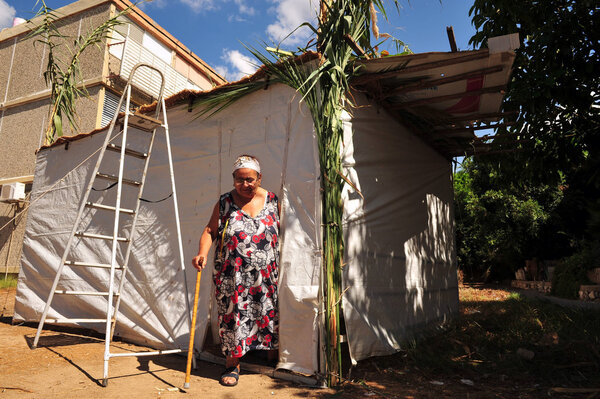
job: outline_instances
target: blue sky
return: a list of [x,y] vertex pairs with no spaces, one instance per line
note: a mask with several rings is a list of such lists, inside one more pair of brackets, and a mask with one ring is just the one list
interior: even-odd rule
[[[229,80],[236,80],[246,73],[254,69],[246,63],[252,59],[242,43],[259,48],[262,42],[275,43],[302,23],[312,18],[317,0],[154,0],[141,6],[148,15]],[[379,31],[390,34],[406,43],[415,52],[450,51],[445,27],[453,25],[458,47],[462,50],[469,49],[468,41],[474,32],[468,13],[473,0],[413,0],[409,2],[402,0],[399,14],[392,3],[388,0],[389,22],[385,22],[383,17],[379,17]],[[29,18],[34,14],[36,0],[0,0],[0,28],[10,26],[14,17]],[[299,31],[283,43],[282,48],[292,49],[307,44],[308,31]],[[56,9],[73,2],[68,0],[45,0],[48,6]],[[380,47],[393,53],[394,45],[390,41]]]

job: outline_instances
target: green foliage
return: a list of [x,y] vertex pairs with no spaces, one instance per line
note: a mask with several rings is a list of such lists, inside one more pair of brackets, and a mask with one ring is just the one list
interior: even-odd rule
[[467,159],[463,165],[463,169],[454,174],[455,207],[458,266],[472,278],[509,277],[513,271],[522,266],[525,259],[535,257],[546,258],[550,249],[540,237],[552,224],[551,216],[563,197],[560,189],[549,186],[528,186],[502,180],[503,176],[486,164]]
[[[514,126],[498,129],[492,144],[498,149],[510,151],[475,159],[465,173],[474,173],[471,198],[457,192],[457,218],[461,212],[467,216],[459,221],[459,255],[468,263],[493,261],[492,250],[505,258],[539,257],[545,259],[556,259],[572,254],[575,248],[600,239],[600,92],[600,58],[597,33],[597,2],[586,0],[551,0],[545,1],[475,0],[470,12],[477,31],[469,43],[486,47],[488,38],[511,33],[520,33],[521,47],[517,50],[512,76],[503,105],[504,111],[518,111]],[[460,226],[472,222],[482,223],[486,226]],[[487,182],[481,177],[490,176]],[[465,259],[472,254],[474,259]]]
[[552,294],[562,297],[575,299],[578,298],[579,287],[583,284],[590,284],[586,273],[593,268],[600,267],[600,243],[588,244],[587,245],[569,257],[565,258],[556,268],[553,278]]
[[536,179],[559,179],[559,171],[569,174],[572,167],[577,167],[591,157],[596,158],[599,148],[599,116],[597,107],[600,101],[600,75],[597,71],[600,67],[600,56],[598,42],[598,3],[593,0],[550,0],[546,1],[526,0],[516,2],[509,0],[476,0],[470,11],[477,31],[470,41],[474,46],[487,44],[487,38],[510,33],[520,33],[521,43],[514,65],[513,77],[509,85],[504,106],[505,110],[519,110],[517,124],[507,131],[501,131],[501,136],[509,135],[520,140],[525,151],[516,156],[520,173]]
[[[119,18],[128,12],[129,8],[121,12],[85,34],[74,38],[67,36],[60,32],[58,24],[61,17],[55,10],[47,6],[44,0],[39,0],[36,4],[40,4],[40,8],[34,17],[41,17],[41,23],[34,27],[27,38],[36,37],[35,43],[39,43],[47,47],[48,60],[44,77],[46,84],[50,86],[51,90],[50,98],[52,106],[48,120],[48,127],[46,131],[46,144],[50,144],[63,134],[63,118],[65,118],[73,130],[77,129],[75,102],[80,96],[87,96],[87,92],[83,83],[83,76],[80,64],[80,57],[87,48],[94,46],[102,50],[101,46],[109,36],[113,28],[123,23]],[[69,56],[66,60],[62,60],[58,55],[62,47],[67,49]],[[73,42],[72,47],[66,44]],[[31,20],[27,22],[33,24]]]

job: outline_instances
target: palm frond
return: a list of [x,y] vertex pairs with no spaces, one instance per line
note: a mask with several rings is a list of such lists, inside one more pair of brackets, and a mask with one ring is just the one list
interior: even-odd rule
[[[128,13],[137,3],[119,13],[85,34],[74,39],[72,47],[67,45],[72,39],[60,32],[57,26],[57,22],[61,17],[55,10],[47,6],[44,0],[37,0],[40,7],[34,17],[41,17],[41,22],[33,28],[26,38],[36,37],[34,44],[41,44],[47,47],[48,55],[48,60],[44,74],[45,83],[50,86],[50,99],[52,105],[48,119],[48,126],[46,130],[46,144],[50,144],[58,137],[63,135],[65,117],[71,129],[76,130],[78,125],[76,115],[76,101],[80,97],[89,95],[83,83],[83,76],[80,63],[81,55],[91,46],[95,46],[100,49],[102,44],[109,38],[110,34],[115,27],[124,23],[120,17]],[[66,47],[70,55],[66,61],[55,56],[60,47]],[[27,22],[33,24],[31,20]]]

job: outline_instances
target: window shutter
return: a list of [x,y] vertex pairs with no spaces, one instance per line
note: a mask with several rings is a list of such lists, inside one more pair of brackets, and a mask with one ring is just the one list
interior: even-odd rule
[[[102,113],[101,126],[104,127],[108,125],[111,121],[114,116],[115,112],[117,108],[120,97],[113,93],[105,89],[104,101]],[[125,111],[125,103],[123,103],[121,107],[121,112]]]

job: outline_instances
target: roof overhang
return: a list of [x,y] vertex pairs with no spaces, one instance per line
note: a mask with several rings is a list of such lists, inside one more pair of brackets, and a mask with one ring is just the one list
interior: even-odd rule
[[[505,89],[509,80],[515,55],[513,49],[518,48],[518,36],[515,34],[488,39],[489,49],[455,52],[434,52],[355,61],[362,71],[350,81],[352,89],[362,92],[382,106],[395,118],[445,156],[452,157],[487,152],[491,147],[475,135],[476,131],[495,127],[509,114],[500,112]],[[167,98],[165,102],[168,108],[180,104],[192,105],[195,99],[231,89],[249,82],[268,78],[265,67],[239,81],[224,84],[207,91],[195,91],[185,90]],[[294,62],[305,63],[314,62],[320,58],[317,53],[308,52],[296,58]],[[85,134],[60,138],[47,148],[94,134],[102,129]],[[148,113],[155,110],[156,102],[141,107],[137,112]]]
[[473,51],[424,53],[402,56],[397,56],[357,61],[363,71],[350,82],[353,89],[364,93],[383,107],[395,118],[443,154],[452,157],[488,151],[488,146],[474,134],[479,130],[491,128],[507,122],[500,123],[508,114],[500,112],[504,94],[510,77],[515,56],[514,49],[518,47],[518,35],[509,35],[490,39],[490,48]]

